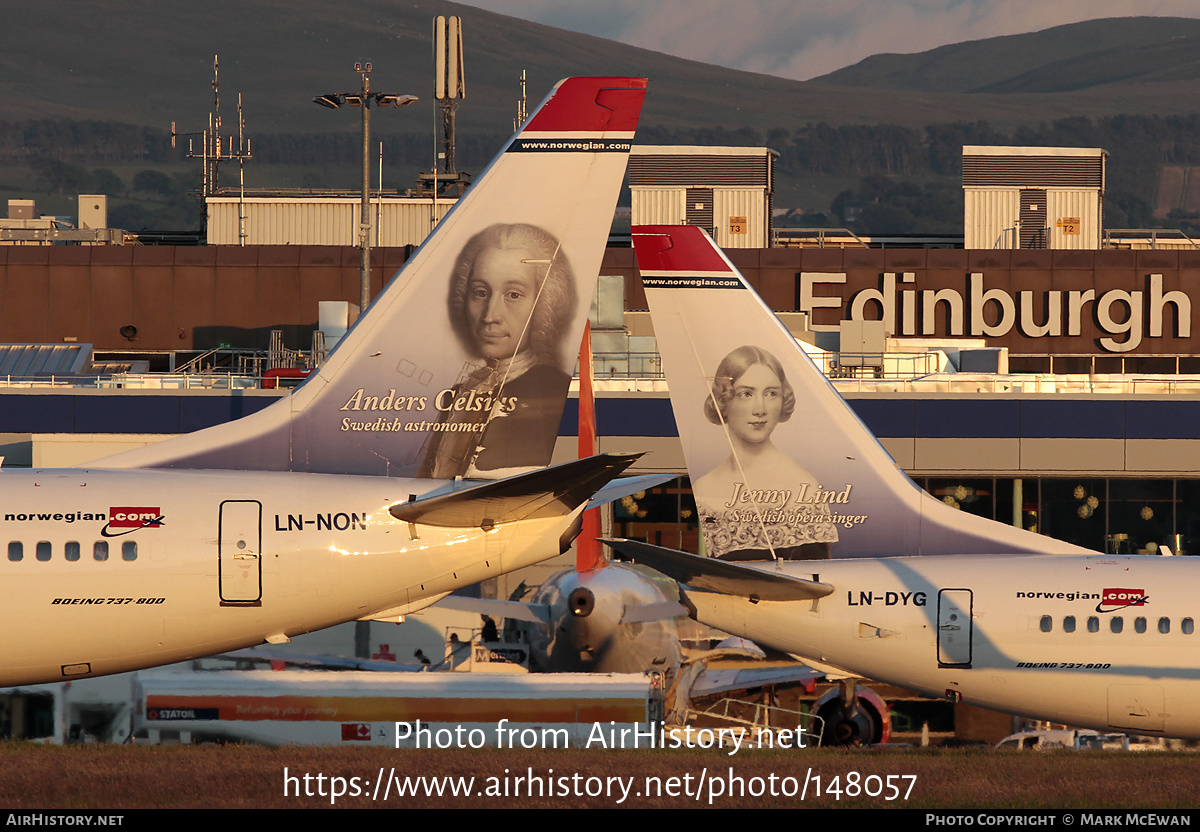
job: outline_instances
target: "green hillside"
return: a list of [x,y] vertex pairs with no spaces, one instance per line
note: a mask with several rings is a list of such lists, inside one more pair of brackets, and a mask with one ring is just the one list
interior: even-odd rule
[[[652,80],[643,123],[669,126],[796,127],[812,123],[890,123],[917,126],[936,121],[985,120],[1007,127],[1074,115],[1194,113],[1200,105],[1200,79],[1167,44],[1200,35],[1200,21],[1145,18],[1075,24],[1032,34],[955,45],[914,56],[880,55],[809,84],[719,68],[438,0],[359,0],[351,6],[319,0],[211,0],[205,4],[147,3],[143,0],[71,0],[72,2],[8,3],[0,38],[0,113],[5,120],[44,117],[113,121],[165,129],[175,120],[183,129],[200,129],[210,108],[213,55],[220,54],[222,99],[227,127],[240,91],[251,131],[272,133],[354,130],[352,117],[312,105],[313,95],[356,87],[355,60],[373,60],[375,88],[420,95],[422,103],[379,119],[381,130],[433,130],[431,20],[435,15],[458,13],[464,17],[468,90],[459,118],[460,130],[495,133],[510,131],[522,68],[529,73],[529,94],[535,104],[558,78],[579,74],[640,74]],[[1059,63],[1118,50],[1144,50],[1139,78],[1153,78],[1154,84],[1069,83],[1081,92],[1042,94],[1046,84],[1024,79],[1013,89],[977,92]],[[1130,65],[1118,54],[1098,64]],[[1078,77],[1055,66],[1051,73],[1060,79]]]
[[[1143,17],[1104,19],[1060,26],[1037,32],[953,44],[916,54],[880,54],[821,77],[813,82],[866,89],[946,93],[1059,93],[1133,83],[1153,83],[1200,80],[1200,19]],[[1113,90],[1113,94],[1124,99],[1125,90]]]
[[[220,55],[222,136],[234,135],[239,92],[255,156],[245,171],[250,187],[358,187],[358,114],[316,107],[314,95],[357,88],[354,61],[372,60],[374,90],[418,94],[422,101],[401,111],[380,111],[372,121],[372,139],[384,145],[386,187],[406,187],[430,162],[439,125],[432,99],[431,20],[437,14],[459,14],[464,18],[467,94],[457,117],[460,167],[476,172],[511,131],[522,69],[526,71],[531,109],[559,78],[579,74],[645,75],[651,82],[639,138],[644,143],[768,145],[781,153],[775,205],[827,212],[833,201],[897,199],[912,209],[918,230],[955,228],[955,210],[932,204],[958,193],[957,172],[963,142],[1102,146],[1111,151],[1110,190],[1125,195],[1128,217],[1144,215],[1143,204],[1171,210],[1156,194],[1161,166],[1200,164],[1194,117],[1200,110],[1200,20],[1145,18],[1091,21],[1028,34],[947,46],[917,55],[881,55],[807,83],[710,66],[439,0],[360,0],[351,6],[318,0],[213,0],[202,5],[140,0],[9,3],[0,32],[0,188],[9,197],[36,197],[42,210],[71,215],[73,194],[100,190],[114,196],[112,217],[130,227],[194,227],[199,166],[169,141],[172,122],[184,133],[203,129],[213,105],[213,55]],[[897,192],[869,176],[907,184]]]

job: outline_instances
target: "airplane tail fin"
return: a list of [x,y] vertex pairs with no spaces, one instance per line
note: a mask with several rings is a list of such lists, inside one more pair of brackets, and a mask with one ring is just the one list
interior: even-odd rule
[[926,554],[1072,553],[1086,550],[954,509],[920,490],[897,465],[709,236],[694,226],[649,226],[633,228],[634,244],[698,508],[706,554],[728,560],[752,560]]
[[496,479],[550,462],[584,321],[587,315],[646,88],[645,78],[573,78],[561,81],[338,344],[322,366],[288,397],[251,416],[100,461],[102,467],[213,468],[451,478],[460,476]]

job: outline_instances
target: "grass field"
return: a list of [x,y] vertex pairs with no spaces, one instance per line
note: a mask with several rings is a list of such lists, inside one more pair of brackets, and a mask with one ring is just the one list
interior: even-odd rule
[[[0,806],[13,810],[117,810],[143,808],[600,808],[607,807],[684,808],[709,805],[722,808],[893,808],[971,810],[1166,810],[1200,808],[1200,753],[1002,752],[987,750],[809,750],[786,752],[664,750],[652,751],[568,750],[413,750],[231,746],[98,746],[52,747],[5,742],[0,745]],[[444,795],[396,796],[397,783],[412,786],[418,777],[440,779]],[[470,778],[468,796],[451,796],[449,781],[441,778]]]

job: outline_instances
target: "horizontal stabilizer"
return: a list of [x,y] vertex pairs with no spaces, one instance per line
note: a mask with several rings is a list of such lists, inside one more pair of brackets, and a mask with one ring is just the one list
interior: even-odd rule
[[824,673],[800,664],[780,667],[752,667],[736,669],[719,669],[710,665],[695,678],[690,689],[690,695],[694,698],[785,684],[801,684],[807,686],[824,679]]
[[629,540],[602,539],[624,559],[646,565],[677,581],[695,589],[710,590],[724,594],[768,601],[800,601],[821,598],[834,592],[831,585],[758,569]]
[[550,607],[545,604],[533,604],[515,601],[473,598],[455,595],[450,595],[438,602],[438,608],[474,613],[549,625],[550,623]]
[[731,636],[721,642],[699,658],[704,659],[715,657],[736,657],[744,659],[748,658],[758,660],[763,660],[767,659],[765,650],[750,639]]
[[[291,670],[360,670],[385,673],[408,673],[421,671],[420,666],[399,664],[393,661],[377,660],[322,654],[306,654],[287,651],[257,648],[245,648],[215,655],[209,658],[216,661],[228,661],[230,665],[237,663],[242,666],[248,663],[255,669],[265,669],[269,666],[282,665]],[[177,672],[168,670],[167,673]]]
[[633,495],[678,478],[676,474],[670,475],[642,475],[617,479],[598,491],[589,501],[587,506],[589,510],[603,506],[627,496]]
[[394,623],[403,623],[405,617],[420,611],[434,604],[449,593],[441,593],[436,595],[422,598],[416,601],[387,609],[376,611],[369,615],[356,619],[362,621],[376,621]]
[[605,454],[574,461],[497,481],[484,483],[458,491],[398,504],[390,508],[390,514],[402,521],[427,525],[461,528],[481,527],[486,529],[499,524],[524,520],[564,516],[585,504],[596,491],[631,465],[642,454]]
[[650,604],[630,605],[626,606],[620,622],[621,624],[644,623],[688,616],[688,611],[683,605],[675,601],[667,601]]

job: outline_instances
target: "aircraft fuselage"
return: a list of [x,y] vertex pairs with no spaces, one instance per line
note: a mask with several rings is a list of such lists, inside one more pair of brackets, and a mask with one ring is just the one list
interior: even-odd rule
[[971,556],[867,559],[783,564],[786,573],[835,586],[833,594],[813,602],[754,602],[734,596],[690,590],[686,593],[699,621],[797,655],[928,695],[1071,725],[1184,738],[1200,738],[1200,646],[1194,588],[1200,575],[1200,563],[1190,558],[1075,556]]
[[65,469],[3,472],[0,478],[0,568],[5,572],[0,610],[0,686],[30,684],[133,670],[273,641],[386,611],[405,612],[420,609],[452,590],[554,556],[573,515],[472,528],[451,528],[401,522],[387,508],[443,484],[433,480],[268,472]]

